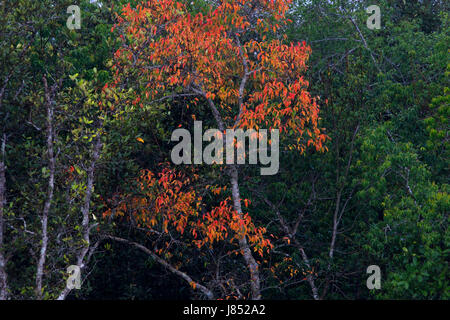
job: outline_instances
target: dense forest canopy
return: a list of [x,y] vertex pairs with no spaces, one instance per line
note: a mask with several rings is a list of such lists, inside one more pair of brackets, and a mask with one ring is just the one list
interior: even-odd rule
[[[0,4],[0,300],[36,299],[449,299],[449,117],[449,1],[255,0],[146,0],[7,0]],[[187,156],[192,164],[174,164],[172,151],[186,131],[195,141],[198,122],[209,135],[198,138],[206,145],[214,139],[216,150],[225,143],[233,153],[231,161],[216,154],[213,162],[204,163],[194,141]],[[267,150],[257,153],[258,165],[239,160],[240,141],[225,134],[226,130],[254,131],[261,147],[265,141]],[[368,266],[379,266],[381,279],[374,289],[368,285]],[[260,174],[276,158],[278,167],[274,173]],[[73,274],[80,276],[78,284],[68,285]],[[379,29],[367,20],[379,18]],[[366,8],[376,5],[380,15]],[[252,159],[251,149],[244,156]],[[270,138],[261,133],[272,132]]]

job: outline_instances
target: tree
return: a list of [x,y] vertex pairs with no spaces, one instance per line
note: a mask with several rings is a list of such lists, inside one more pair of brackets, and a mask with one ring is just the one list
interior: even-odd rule
[[[269,129],[276,128],[295,140],[289,145],[303,153],[310,144],[318,151],[326,150],[322,143],[327,139],[319,127],[319,106],[307,91],[308,83],[301,75],[306,69],[306,63],[311,49],[304,43],[285,43],[278,35],[288,22],[286,15],[290,1],[228,1],[207,5],[204,11],[191,16],[183,3],[168,0],[143,2],[134,9],[128,4],[123,10],[114,29],[118,31],[124,45],[116,52],[115,77],[112,85],[116,87],[133,88],[135,95],[131,103],[145,108],[151,102],[189,98],[194,107],[200,102],[199,98],[206,103],[219,130],[224,133],[227,128],[257,129],[265,125]],[[261,281],[258,263],[252,253],[246,232],[237,232],[239,247],[250,273],[251,298],[261,299]],[[225,168],[230,178],[232,209],[242,224],[247,218],[242,209],[237,164],[228,164]]]
[[[0,299],[243,299],[248,298],[285,299],[449,299],[448,262],[448,56],[449,30],[448,1],[356,0],[265,1],[155,0],[72,1],[68,0],[0,1],[0,239]],[[201,120],[203,129],[224,129],[281,129],[278,174],[261,176],[259,166],[248,164],[174,165],[171,159],[173,129],[194,127]],[[381,267],[381,290],[368,289],[366,269],[372,264]],[[367,7],[376,3],[381,9],[381,29],[367,29]],[[81,268],[81,290],[71,290],[65,285],[70,264]],[[68,5],[80,6],[81,29],[71,30],[66,26]],[[233,147],[239,153],[242,141],[239,137]],[[226,140],[214,137],[213,143],[225,144]],[[244,156],[251,161],[250,149]]]
[[[105,26],[110,16],[96,6],[88,3],[83,5],[86,30],[88,24],[96,24],[95,33],[78,34],[66,27],[67,11],[70,1],[42,1],[38,3],[25,0],[13,6],[4,1],[0,5],[2,12],[2,22],[5,26],[1,33],[0,50],[2,56],[0,97],[1,139],[2,152],[0,171],[0,298],[26,298],[46,299],[66,296],[65,283],[66,270],[70,263],[85,267],[91,252],[95,246],[88,239],[93,230],[91,218],[94,195],[94,173],[101,151],[102,119],[105,115],[98,107],[98,102],[108,100],[101,92],[107,75],[104,59],[109,45],[103,34],[111,28]],[[85,50],[90,51],[95,44],[99,53],[95,59],[90,60],[79,54]]]
[[386,270],[383,290],[374,294],[377,298],[404,299],[448,299],[449,295],[447,283],[448,267],[447,263],[449,239],[448,224],[449,220],[447,214],[450,204],[448,184],[438,184],[430,180],[430,171],[420,159],[412,143],[405,143],[398,141],[390,135],[393,127],[388,123],[369,131],[361,141],[361,156],[356,165],[359,172],[360,182],[363,188],[356,196],[363,199],[368,199],[366,212],[382,212],[383,217],[378,221],[373,221],[363,249],[370,257]]

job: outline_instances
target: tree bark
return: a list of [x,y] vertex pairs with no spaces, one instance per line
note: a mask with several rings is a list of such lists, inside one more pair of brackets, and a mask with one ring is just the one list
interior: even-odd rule
[[45,92],[45,97],[47,113],[47,151],[49,171],[47,194],[41,218],[42,230],[42,235],[40,252],[39,257],[36,274],[36,295],[38,299],[42,299],[42,282],[47,251],[48,243],[48,217],[53,198],[56,164],[56,160],[54,152],[54,130],[53,126],[54,108],[53,94],[56,88],[55,86],[50,89],[48,87],[47,81],[45,77],[43,77]]
[[6,139],[6,135],[3,135],[1,146],[0,176],[0,300],[8,300],[8,289],[6,267],[6,259],[4,253],[5,248],[4,243],[4,209],[6,202],[6,196],[5,198],[6,190],[6,182],[5,173],[6,169],[5,164],[5,153]]
[[[77,260],[77,264],[80,268],[81,272],[85,267],[85,258],[88,253],[90,249],[90,228],[89,224],[90,218],[89,216],[90,212],[90,204],[94,188],[95,171],[95,167],[100,156],[102,145],[101,140],[100,133],[98,133],[94,143],[91,162],[87,172],[87,181],[86,192],[81,210],[82,216],[82,231],[83,245],[78,255]],[[66,285],[59,295],[57,299],[60,300],[64,300],[71,291]]]
[[[253,300],[261,300],[260,275],[258,265],[252,254],[245,235],[238,239],[240,248],[250,273],[250,285]],[[238,172],[236,164],[228,165],[230,180],[232,188],[233,206],[238,215],[242,220],[242,213],[241,200],[239,188]],[[210,98],[207,98],[203,90],[199,90],[195,93],[199,93],[205,97],[216,121],[221,132],[225,133],[225,126],[221,116],[214,103]],[[224,143],[226,146],[226,139],[224,136]]]
[[[250,283],[252,295],[252,300],[260,300],[261,298],[260,277],[259,268],[257,263],[253,256],[245,235],[243,235],[239,240],[239,245],[243,255],[245,261],[249,269],[250,275]],[[232,189],[233,204],[234,208],[242,219],[241,197],[240,197],[238,177],[238,171],[236,165],[232,165],[228,168],[230,169],[230,174]]]

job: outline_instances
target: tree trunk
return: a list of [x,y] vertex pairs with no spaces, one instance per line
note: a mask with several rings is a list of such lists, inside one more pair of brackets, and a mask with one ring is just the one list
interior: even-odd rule
[[[260,277],[258,265],[252,254],[245,235],[239,239],[239,245],[250,272],[250,281],[252,296],[252,300],[261,300]],[[242,219],[241,197],[240,197],[238,177],[238,171],[236,165],[232,165],[228,168],[230,169],[230,173],[232,189],[233,204],[234,208],[241,217]]]
[[[80,268],[81,271],[85,268],[85,258],[90,248],[90,228],[89,224],[90,204],[94,188],[95,168],[97,162],[100,156],[102,145],[101,140],[100,133],[98,133],[94,143],[91,162],[87,174],[87,183],[86,192],[81,210],[82,216],[82,228],[83,246],[80,251],[77,258],[77,264]],[[66,286],[61,292],[57,299],[60,300],[64,300],[70,292],[71,290]]]
[[56,159],[54,153],[54,130],[53,126],[54,108],[54,103],[53,98],[54,88],[49,90],[45,76],[43,79],[45,90],[45,96],[47,112],[47,151],[49,170],[48,186],[47,191],[47,196],[45,201],[41,219],[42,229],[42,240],[36,275],[36,294],[38,299],[42,299],[42,282],[47,251],[48,243],[48,217],[53,198],[56,164]]
[[[252,297],[253,300],[260,300],[261,298],[260,279],[258,265],[251,252],[245,234],[239,240],[239,246],[250,273],[250,281]],[[228,166],[232,188],[233,206],[237,213],[242,218],[241,199],[240,195],[238,177],[238,172],[236,164],[228,165]],[[225,126],[219,112],[211,99],[207,97],[203,90],[195,91],[205,97],[221,132],[225,132]],[[226,139],[224,136],[224,145],[227,145]]]
[[1,149],[0,174],[0,300],[8,300],[8,289],[7,280],[6,265],[6,261],[4,253],[5,246],[4,245],[4,238],[3,234],[4,230],[4,207],[6,203],[6,197],[5,199],[6,189],[6,185],[5,170],[6,172],[5,163],[5,153],[6,139],[6,135],[4,135],[2,140]]

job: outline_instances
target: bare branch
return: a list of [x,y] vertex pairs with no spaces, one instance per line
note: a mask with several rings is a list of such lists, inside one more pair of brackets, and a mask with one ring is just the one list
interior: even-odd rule
[[195,281],[187,274],[177,269],[168,263],[168,262],[161,258],[152,251],[146,247],[138,243],[114,236],[108,235],[104,238],[113,240],[119,242],[128,244],[135,247],[149,255],[157,262],[173,273],[185,280],[189,285],[194,286],[200,290],[210,300],[214,299],[214,293],[206,287]]

